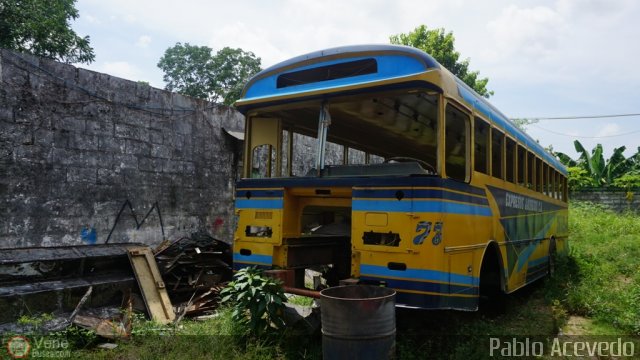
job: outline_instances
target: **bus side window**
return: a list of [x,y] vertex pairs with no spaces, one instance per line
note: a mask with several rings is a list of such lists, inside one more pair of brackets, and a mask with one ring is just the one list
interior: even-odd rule
[[461,111],[450,104],[446,106],[445,141],[445,172],[447,177],[462,181],[468,181],[468,172],[467,174],[469,154],[468,153],[469,131],[469,117]]
[[489,143],[490,127],[486,122],[475,116],[474,123],[474,156],[475,170],[489,175]]
[[536,169],[537,178],[536,185],[536,191],[542,194],[544,190],[543,186],[544,182],[543,177],[543,161],[539,158],[537,158],[536,163],[537,164]]
[[246,148],[249,152],[250,157],[247,162],[245,172],[249,177],[277,177],[281,176],[282,170],[282,142],[283,135],[281,118],[263,118],[251,117],[247,119],[247,125],[250,129],[249,136],[245,141]]
[[515,157],[516,146],[515,142],[509,138],[507,138],[506,143],[506,180],[510,182],[515,183],[515,170],[516,168],[515,163],[516,155]]
[[492,142],[491,151],[492,171],[491,175],[497,178],[504,179],[503,168],[502,163],[503,165],[504,147],[503,149],[504,141],[504,134],[503,134],[495,129],[492,129],[491,138],[491,144]]
[[271,177],[275,173],[276,155],[275,150],[272,145],[267,144],[263,144],[255,147],[252,152],[251,161],[252,159],[250,178],[266,178]]
[[521,145],[517,145],[517,183],[521,186],[526,186],[526,152]]
[[543,191],[546,196],[549,196],[550,192],[549,168],[549,166],[545,163],[543,166],[543,182],[544,186],[543,187]]
[[536,162],[535,157],[532,152],[527,152],[527,187],[534,190],[535,188],[535,167],[536,169],[535,162]]
[[563,188],[563,200],[564,202],[568,202],[568,189],[567,178],[563,176],[562,180]]
[[556,172],[553,168],[549,168],[549,173],[551,188],[551,196],[554,200],[556,197],[556,191],[558,191],[558,182],[557,184],[558,179],[556,176]]

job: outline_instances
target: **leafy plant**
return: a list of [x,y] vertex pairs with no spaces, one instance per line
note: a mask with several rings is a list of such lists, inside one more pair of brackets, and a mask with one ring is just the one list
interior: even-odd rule
[[263,271],[254,267],[247,267],[237,272],[234,276],[234,280],[229,283],[226,288],[221,291],[222,301],[220,302],[231,304],[233,309],[232,315],[235,320],[247,325],[249,330],[258,336],[263,335],[266,331],[274,328],[279,329],[283,328],[285,324],[283,319],[284,309],[284,303],[286,299],[281,283],[277,280],[264,275]]
[[58,60],[68,63],[78,62],[88,64],[95,60],[95,54],[89,43],[89,36],[81,37],[74,31],[70,23],[79,17],[79,13],[75,6],[75,0],[60,0],[52,1],[30,0],[1,0],[0,5],[0,47]]
[[568,185],[569,189],[573,191],[585,188],[592,186],[592,180],[589,176],[586,170],[578,166],[568,167]]
[[293,296],[289,297],[287,301],[292,304],[303,306],[312,306],[314,301],[314,298],[296,295]]
[[17,323],[27,329],[34,333],[40,332],[45,324],[55,319],[54,315],[49,313],[43,313],[35,316],[27,315],[23,315],[18,319]]
[[73,325],[65,328],[65,329],[55,332],[48,334],[53,339],[63,339],[69,342],[69,343],[73,348],[78,349],[86,348],[95,343],[99,340],[99,338],[94,331]]
[[616,179],[633,170],[638,169],[640,156],[640,153],[637,153],[627,159],[623,154],[627,147],[623,146],[614,149],[613,153],[609,159],[605,160],[603,153],[603,148],[601,144],[597,144],[589,153],[577,139],[574,143],[576,151],[581,155],[577,161],[565,154],[560,152],[555,153],[562,163],[569,167],[578,167],[583,169],[590,180],[590,186],[596,187],[613,185]]
[[640,172],[636,171],[630,172],[625,174],[618,178],[613,181],[613,185],[624,189],[628,191],[632,189],[640,188]]

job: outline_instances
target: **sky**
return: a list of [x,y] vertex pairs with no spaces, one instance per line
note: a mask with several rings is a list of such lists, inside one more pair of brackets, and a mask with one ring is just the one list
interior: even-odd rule
[[[136,81],[147,81],[154,87],[164,88],[163,75],[157,64],[164,51],[178,42],[209,46],[216,51],[226,46],[252,52],[261,59],[264,68],[298,55],[330,47],[358,44],[388,44],[390,35],[409,32],[422,23],[429,28],[443,28],[454,33],[456,48],[464,58],[470,58],[470,69],[480,71],[480,76],[489,78],[488,88],[496,93],[489,100],[510,118],[535,118],[626,114],[640,113],[640,0],[498,0],[484,1],[462,0],[244,0],[227,1],[199,0],[78,0],[76,4],[80,17],[71,25],[80,36],[89,35],[96,55],[95,62],[78,66]],[[572,142],[577,139],[588,149],[602,143],[608,157],[617,146],[627,146],[626,157],[634,154],[640,145],[640,116],[563,120],[543,120],[527,127],[527,132],[542,145],[578,158]]]

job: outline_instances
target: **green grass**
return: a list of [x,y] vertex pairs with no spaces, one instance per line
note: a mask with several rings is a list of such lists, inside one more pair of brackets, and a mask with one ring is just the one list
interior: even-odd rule
[[[593,204],[572,203],[570,207],[570,256],[558,258],[557,276],[527,286],[508,297],[506,311],[498,316],[481,312],[427,311],[397,309],[397,359],[422,359],[431,357],[469,360],[487,358],[487,336],[521,336],[554,337],[561,331],[580,331],[579,335],[640,335],[640,216],[629,214],[616,214]],[[85,350],[77,352],[78,358],[99,359],[175,359],[190,358],[235,359],[321,359],[321,334],[306,335],[289,328],[284,334],[260,339],[244,336],[245,330],[233,322],[228,310],[223,309],[217,318],[202,322],[184,320],[177,329],[167,328],[158,332],[157,327],[138,323],[139,334],[129,341],[120,341],[116,350]],[[289,301],[306,306],[310,301],[303,297],[293,297]],[[148,335],[163,332],[169,336]]]
[[571,256],[564,265],[563,274],[549,290],[547,297],[552,296],[557,298],[570,314],[588,317],[605,326],[610,326],[618,333],[640,335],[640,216],[632,213],[617,214],[597,205],[572,202],[570,212]]
[[296,333],[296,329],[287,330],[284,334],[280,334],[258,338],[247,336],[247,330],[233,321],[231,309],[221,308],[216,318],[203,321],[184,320],[176,327],[159,325],[149,322],[135,322],[133,339],[117,341],[118,347],[112,350],[88,349],[74,352],[73,357],[79,359],[220,359],[247,359],[260,360],[283,359],[306,359],[321,357],[321,349],[317,337],[308,338]]

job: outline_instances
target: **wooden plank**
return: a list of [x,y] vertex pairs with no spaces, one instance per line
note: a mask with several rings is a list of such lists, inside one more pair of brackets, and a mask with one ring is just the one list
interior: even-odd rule
[[110,320],[87,316],[78,315],[74,318],[73,323],[84,328],[88,329],[93,330],[96,334],[109,339],[122,338],[128,337],[129,335],[126,330],[121,323],[115,323]]
[[175,314],[164,284],[153,255],[150,248],[146,247],[133,247],[128,249],[128,255],[146,305],[148,311],[152,319],[162,324],[166,324],[172,322],[175,318]]

